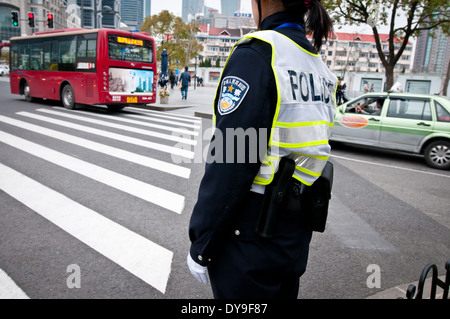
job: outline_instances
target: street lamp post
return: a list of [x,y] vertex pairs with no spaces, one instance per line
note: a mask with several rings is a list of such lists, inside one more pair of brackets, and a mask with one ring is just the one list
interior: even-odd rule
[[195,56],[195,66],[194,81],[194,90],[196,90],[197,76],[197,58],[199,57]]
[[97,0],[95,0],[94,3],[94,28],[96,29],[98,26],[98,16],[97,16],[99,12],[103,14],[104,13],[112,14],[116,14],[120,13],[118,11],[114,11],[111,7],[106,5],[102,6],[102,10],[100,11],[97,10]]

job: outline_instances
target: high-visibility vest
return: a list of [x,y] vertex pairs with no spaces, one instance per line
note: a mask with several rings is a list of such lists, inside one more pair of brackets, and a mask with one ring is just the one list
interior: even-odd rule
[[329,139],[334,122],[336,111],[336,98],[337,78],[326,66],[319,55],[308,52],[289,38],[278,32],[269,30],[247,34],[241,42],[254,38],[269,43],[272,48],[272,67],[276,81],[277,99],[277,105],[270,136],[267,154],[262,162],[260,170],[254,180],[254,184],[267,185],[271,183],[277,170],[281,157],[287,156],[296,160],[296,167],[293,177],[309,187],[321,174],[329,157],[331,149]]

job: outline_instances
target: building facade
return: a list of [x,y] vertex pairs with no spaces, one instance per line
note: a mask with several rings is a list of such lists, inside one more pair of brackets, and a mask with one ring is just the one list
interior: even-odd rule
[[241,2],[240,0],[222,0],[221,3],[221,13],[226,16],[231,17],[235,15],[233,14],[240,12]]
[[[120,0],[66,0],[67,14],[68,20],[67,25],[71,27],[79,27],[91,29],[104,27],[109,28],[120,28]],[[36,0],[29,0],[34,1]]]
[[433,36],[431,35],[429,30],[423,31],[421,35],[418,37],[416,45],[416,51],[414,61],[413,72],[419,72],[443,75],[447,73],[450,57],[450,41],[448,35],[445,35],[442,29],[433,30]]
[[[54,17],[54,29],[67,28],[66,17],[66,6],[64,0],[0,0],[0,37],[4,40],[8,39],[12,36],[21,35],[28,35],[35,32],[48,30],[47,23],[47,14],[52,13]],[[19,27],[12,27],[11,20],[11,11],[19,11]],[[35,19],[35,27],[31,28],[28,24],[28,12],[34,13]]]
[[[384,72],[384,68],[379,57],[374,36],[366,34],[340,33],[336,33],[323,45],[320,53],[324,61],[330,69],[338,75],[343,76],[349,72]],[[410,72],[412,64],[413,46],[410,42],[406,47],[402,56],[395,66],[395,72]],[[380,34],[381,44],[384,52],[388,52],[388,45],[389,35],[385,34]],[[398,50],[400,47],[399,42],[395,49]]]
[[[349,72],[380,72],[384,73],[384,68],[380,60],[376,47],[375,40],[373,35],[369,35],[345,33],[335,33],[327,42],[323,44],[321,51],[321,57],[330,69],[339,76],[344,76]],[[219,58],[221,62],[221,66],[223,66],[230,52],[233,45],[238,41],[247,33],[256,29],[243,27],[239,28],[219,28],[208,25],[200,25],[200,31],[196,37],[203,46],[203,50],[200,54],[214,62]],[[395,67],[395,72],[409,72],[411,67],[413,48],[412,44],[409,44]],[[382,44],[384,50],[388,49],[388,35],[381,34]]]
[[182,0],[182,20],[186,23],[196,19],[196,16],[201,15],[203,11],[204,7],[204,0]]
[[145,17],[153,15],[151,13],[151,0],[143,0],[144,2],[144,20],[145,18]]
[[121,0],[121,7],[120,11],[121,21],[122,22],[128,26],[126,27],[138,30],[142,23],[144,18],[144,0]]

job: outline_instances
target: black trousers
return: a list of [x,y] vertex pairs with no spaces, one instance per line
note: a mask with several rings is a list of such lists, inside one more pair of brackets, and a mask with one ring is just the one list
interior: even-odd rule
[[208,267],[208,271],[214,296],[217,299],[296,299],[299,291],[299,279],[306,269],[308,255],[312,232],[306,229],[301,216],[278,219],[274,236],[271,240],[260,238],[255,232],[256,221],[264,196],[250,191],[239,212],[239,217],[231,230],[227,239]]

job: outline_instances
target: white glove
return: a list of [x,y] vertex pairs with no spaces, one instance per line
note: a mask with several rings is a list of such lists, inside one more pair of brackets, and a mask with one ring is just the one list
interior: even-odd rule
[[207,271],[207,267],[202,266],[193,260],[189,253],[188,252],[187,260],[187,264],[191,273],[199,282],[207,284],[208,282],[208,278],[206,273]]

